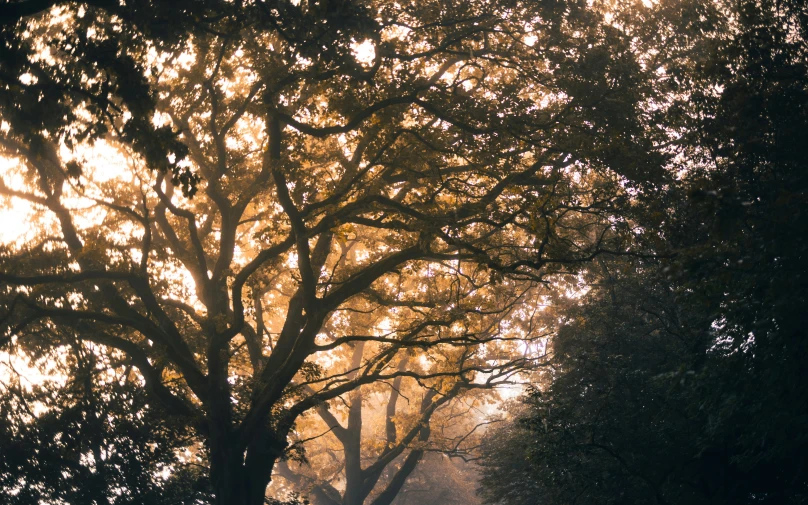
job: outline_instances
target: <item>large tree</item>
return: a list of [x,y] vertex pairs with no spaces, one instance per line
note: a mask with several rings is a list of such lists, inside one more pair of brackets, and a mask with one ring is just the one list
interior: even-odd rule
[[[170,37],[159,28],[173,9],[148,11],[78,3],[62,4],[2,27],[15,56],[4,73],[0,145],[7,160],[0,192],[32,217],[24,240],[2,246],[2,345],[7,352],[25,354],[66,328],[84,345],[126,359],[138,371],[151,398],[204,441],[215,499],[219,504],[262,504],[270,477],[301,414],[365,385],[404,377],[448,383],[434,392],[436,402],[458,384],[468,387],[492,376],[506,376],[534,360],[533,354],[504,352],[502,346],[541,330],[514,312],[519,305],[535,303],[550,276],[568,273],[603,253],[625,254],[636,231],[618,212],[632,190],[653,191],[660,181],[660,156],[647,155],[660,132],[654,129],[652,72],[634,46],[632,35],[606,20],[604,9],[586,2],[456,2],[439,0],[413,3],[332,1],[204,3],[197,12],[178,5]],[[354,369],[330,367],[359,342],[373,342]],[[398,368],[405,352],[423,353],[428,367]],[[352,313],[365,313],[378,322],[356,330],[348,325]],[[43,108],[55,96],[53,115]]]
[[[680,503],[805,503],[808,498],[805,422],[808,416],[804,367],[806,298],[806,183],[804,134],[808,119],[805,103],[808,98],[808,18],[804,2],[743,2],[693,3],[699,10],[684,18],[677,7],[663,5],[656,31],[668,44],[660,46],[666,66],[660,71],[672,85],[671,101],[679,101],[669,117],[674,139],[666,148],[678,153],[670,166],[680,175],[654,206],[645,206],[635,217],[642,226],[656,226],[662,232],[653,247],[664,247],[675,255],[664,262],[601,263],[589,272],[595,281],[581,303],[573,302],[553,344],[557,373],[528,399],[516,422],[489,439],[484,482],[485,498],[494,503]],[[527,459],[516,462],[505,454],[520,449]]]

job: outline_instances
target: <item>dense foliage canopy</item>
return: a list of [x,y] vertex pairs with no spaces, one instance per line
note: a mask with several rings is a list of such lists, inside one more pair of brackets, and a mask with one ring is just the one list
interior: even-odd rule
[[386,505],[395,500],[428,452],[473,458],[487,403],[497,401],[496,388],[532,376],[534,395],[518,412],[523,421],[494,432],[485,450],[484,496],[503,503],[724,502],[796,501],[804,497],[805,390],[799,366],[805,285],[805,196],[806,12],[799,2],[589,1],[182,0],[177,2],[24,0],[0,5],[0,190],[9,220],[21,220],[0,246],[0,350],[6,363],[0,386],[0,486],[10,503],[173,503],[262,504],[272,477],[326,505]]
[[[719,23],[702,37],[700,57],[679,76],[692,100],[681,113],[684,134],[670,165],[682,172],[661,203],[666,215],[658,218],[652,213],[638,222],[658,227],[663,243],[676,256],[660,261],[601,261],[590,270],[592,289],[580,300],[566,300],[553,346],[554,373],[514,411],[514,423],[492,435],[487,442],[483,491],[491,503],[728,503],[805,503],[808,499],[805,423],[808,419],[808,398],[802,357],[806,355],[805,316],[808,282],[804,260],[808,251],[804,130],[808,124],[807,12],[802,2],[744,2],[713,5]],[[509,456],[520,449],[524,459]]]

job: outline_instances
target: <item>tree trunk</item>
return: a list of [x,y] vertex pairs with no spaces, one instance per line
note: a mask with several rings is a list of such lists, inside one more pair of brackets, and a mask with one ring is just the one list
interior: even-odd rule
[[216,505],[255,505],[248,500],[244,477],[245,473],[243,465],[233,464],[225,464],[216,469],[212,464],[211,471],[212,483],[214,492]]
[[229,450],[221,445],[217,446],[218,458],[214,453],[214,447],[211,447],[211,476],[216,505],[263,505],[266,494],[266,490],[271,480],[272,471],[281,451],[271,443],[271,437],[268,433],[257,439],[248,447],[246,459],[243,452]]
[[264,472],[251,469],[248,465],[235,463],[224,469],[220,469],[214,484],[215,505],[263,505],[265,500],[266,492],[270,479],[266,478]]

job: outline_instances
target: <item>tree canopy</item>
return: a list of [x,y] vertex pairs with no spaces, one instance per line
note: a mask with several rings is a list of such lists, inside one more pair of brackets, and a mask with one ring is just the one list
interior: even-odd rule
[[[691,101],[671,118],[681,124],[682,136],[671,164],[681,175],[662,201],[665,216],[637,215],[638,223],[657,226],[664,245],[676,254],[668,259],[599,262],[589,270],[591,290],[580,300],[566,300],[553,345],[554,374],[535,389],[514,412],[515,421],[487,439],[483,492],[490,503],[805,503],[808,498],[805,451],[806,387],[801,361],[805,353],[805,202],[805,143],[801,141],[807,118],[805,106],[808,90],[805,6],[800,2],[715,3],[715,27],[701,35],[699,56],[677,78]],[[524,459],[505,456],[518,447]]]
[[[2,4],[0,32],[0,193],[14,218],[26,220],[0,247],[0,348],[10,364],[0,390],[5,421],[0,469],[5,494],[19,503],[211,502],[225,504],[265,504],[273,470],[328,505],[390,504],[427,451],[461,455],[475,444],[477,419],[459,407],[496,398],[495,388],[529,377],[542,381],[525,412],[527,431],[508,427],[533,460],[515,462],[487,448],[492,475],[529,476],[529,488],[565,503],[583,489],[595,500],[671,500],[668,480],[683,462],[720,460],[728,469],[770,469],[795,457],[804,437],[796,427],[804,415],[798,363],[804,242],[804,183],[801,132],[805,123],[805,9],[797,3],[522,1],[183,0],[179,2],[27,0]],[[602,421],[617,439],[643,433],[646,452],[686,439],[669,460],[630,453],[609,438],[596,456],[565,445]],[[780,400],[755,393],[757,382],[791,387]],[[513,479],[484,477],[495,484],[485,496],[502,501],[497,485],[520,487]],[[768,441],[782,420],[794,445]],[[718,439],[729,445],[740,421],[741,444],[717,454]],[[801,479],[775,471],[773,479],[800,490]],[[783,414],[756,426],[765,411]],[[542,474],[541,465],[557,465],[559,473]],[[765,496],[752,488],[732,497]]]
[[[655,162],[639,155],[658,133],[642,110],[653,91],[626,34],[604,22],[604,12],[585,4],[438,2],[410,4],[371,2],[190,3],[147,10],[151,4],[57,3],[3,26],[9,67],[3,88],[3,151],[9,162],[0,190],[15,202],[28,202],[33,224],[25,241],[4,246],[2,257],[4,347],[23,356],[36,346],[62,347],[53,334],[68,329],[80,342],[132,366],[153,401],[200,438],[216,503],[262,503],[275,462],[283,456],[299,416],[365,385],[409,376],[426,386],[437,405],[461,390],[493,385],[542,360],[539,354],[521,352],[542,334],[530,315],[550,276],[569,271],[607,251],[622,255],[631,249],[629,225],[612,211],[626,199],[626,186],[647,186]],[[350,370],[336,365],[363,342],[371,343]],[[414,350],[419,355],[417,367],[398,366]],[[34,3],[10,4],[20,10]]]

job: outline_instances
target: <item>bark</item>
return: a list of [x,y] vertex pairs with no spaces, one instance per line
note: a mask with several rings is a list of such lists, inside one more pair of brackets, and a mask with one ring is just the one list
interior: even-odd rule
[[[346,490],[343,496],[343,505],[362,505],[365,497],[362,485],[364,478],[361,462],[362,401],[361,388],[357,388],[351,395],[351,402],[348,414],[348,422],[343,443],[345,462]],[[361,364],[365,342],[358,342],[355,346],[351,366],[351,370],[357,370]],[[352,373],[350,377],[354,378],[357,373]]]
[[[216,501],[216,505],[264,505],[266,490],[271,480],[272,471],[276,463],[282,454],[282,446],[273,439],[272,434],[268,433],[256,440],[247,452],[246,459],[241,451],[229,450],[219,444],[216,451],[219,458],[211,460],[211,476]],[[211,451],[213,457],[213,447]]]

